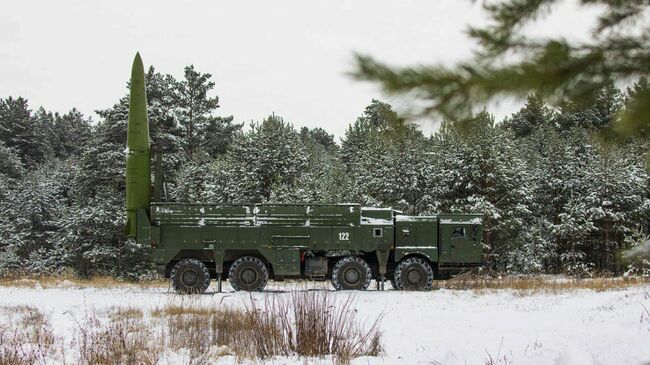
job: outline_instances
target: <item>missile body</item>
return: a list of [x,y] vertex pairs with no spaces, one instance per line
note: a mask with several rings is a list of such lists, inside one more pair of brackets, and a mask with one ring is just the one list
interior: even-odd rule
[[126,235],[135,238],[137,231],[137,209],[150,209],[150,187],[151,183],[150,162],[150,145],[147,112],[147,101],[146,97],[144,67],[139,53],[137,53],[133,62],[130,84],[130,99],[128,119],[128,126],[126,160],[126,202],[127,218]]

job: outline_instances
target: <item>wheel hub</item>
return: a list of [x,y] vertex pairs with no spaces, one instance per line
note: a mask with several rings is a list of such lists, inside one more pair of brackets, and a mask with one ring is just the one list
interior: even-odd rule
[[344,273],[344,277],[347,283],[354,284],[358,282],[360,278],[360,273],[356,270],[352,268],[347,270]]
[[198,277],[196,273],[194,271],[188,270],[183,273],[181,278],[183,283],[188,286],[192,286],[196,284]]
[[422,274],[418,271],[420,270],[412,269],[407,274],[407,279],[408,283],[412,285],[416,285],[419,284],[422,279]]
[[257,278],[257,273],[252,269],[246,269],[242,271],[241,276],[241,280],[246,283],[248,284],[252,284]]

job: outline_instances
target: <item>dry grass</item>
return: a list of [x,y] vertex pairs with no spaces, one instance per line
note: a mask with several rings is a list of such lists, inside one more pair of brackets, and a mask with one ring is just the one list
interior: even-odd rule
[[[375,319],[367,328],[360,325],[356,319],[356,313],[353,296],[348,296],[342,303],[336,303],[326,292],[310,291],[292,292],[288,302],[278,301],[278,308],[286,307],[293,312],[290,316],[285,315],[282,324],[293,351],[299,355],[308,356],[316,356],[324,354],[334,354],[341,362],[347,362],[351,359],[360,356],[377,356],[382,353],[381,336],[379,328],[383,315]],[[294,329],[287,323],[289,318],[293,319],[295,324]]]
[[377,356],[382,353],[381,334],[379,327],[383,315],[378,316],[369,326],[363,326],[357,321],[353,298],[349,296],[342,302],[338,303],[325,291],[296,291],[287,296],[266,296],[262,305],[257,304],[252,298],[247,311],[252,320],[257,333],[262,334],[251,338],[254,344],[257,357],[265,357],[294,354],[311,357],[327,355],[331,355],[340,363],[348,363],[351,359],[361,356]]
[[0,287],[42,288],[58,288],[62,287],[85,288],[91,287],[94,288],[115,288],[133,286],[144,288],[165,288],[169,286],[168,280],[162,279],[155,279],[141,280],[134,282],[121,280],[111,277],[106,277],[100,276],[88,278],[82,278],[72,275],[40,276],[23,275],[15,274],[14,275],[0,276]]
[[130,307],[113,307],[108,310],[108,318],[113,321],[131,320],[135,319],[139,319],[143,318],[144,314],[142,310],[138,308]]
[[71,346],[77,364],[118,364],[122,365],[141,364],[155,364],[169,353],[184,354],[184,362],[192,364],[209,364],[222,356],[233,355],[237,360],[270,358],[278,356],[297,356],[307,358],[330,356],[334,362],[344,364],[359,356],[377,356],[382,353],[381,334],[379,330],[382,315],[366,326],[357,321],[354,299],[350,298],[338,303],[328,291],[303,291],[282,295],[267,294],[257,302],[252,296],[244,309],[200,306],[192,300],[180,305],[168,305],[145,313],[135,308],[113,307],[101,318],[94,314],[85,313],[81,322],[73,318],[77,326]]
[[191,315],[205,317],[218,314],[217,313],[224,310],[221,309],[213,308],[197,306],[192,304],[186,305],[170,304],[166,306],[161,308],[156,308],[151,311],[151,315],[154,317],[166,317],[184,315]]
[[463,290],[473,290],[479,293],[483,292],[487,292],[499,289],[507,289],[512,290],[521,295],[530,295],[538,293],[563,293],[583,289],[596,291],[598,292],[612,290],[618,290],[637,286],[650,285],[650,278],[644,277],[608,277],[583,279],[550,277],[542,276],[518,277],[493,278],[487,277],[478,277],[474,275],[461,275],[450,280],[435,282],[436,288],[440,289]]
[[298,291],[286,296],[266,295],[260,304],[251,297],[246,309],[242,311],[225,308],[218,309],[192,306],[170,306],[152,311],[152,316],[162,318],[166,321],[166,335],[169,346],[175,350],[189,349],[192,358],[199,362],[216,355],[233,354],[240,358],[268,358],[276,356],[298,356],[309,357],[332,356],[340,363],[347,363],[352,359],[359,356],[379,356],[382,351],[380,327],[381,316],[373,321],[369,326],[362,326],[355,318],[356,312],[353,306],[354,300],[349,297],[345,302],[337,303],[330,297],[329,292],[317,291]]
[[108,313],[108,321],[102,321],[93,313],[85,312],[82,321],[72,318],[77,325],[71,347],[74,353],[75,363],[81,365],[152,365],[158,363],[162,349],[158,341],[151,341],[157,337],[154,328],[145,323],[142,310],[131,308],[115,308]]
[[43,364],[56,355],[55,342],[55,338],[52,330],[46,318],[38,309],[27,306],[8,306],[0,308],[5,319],[0,326],[0,364]]

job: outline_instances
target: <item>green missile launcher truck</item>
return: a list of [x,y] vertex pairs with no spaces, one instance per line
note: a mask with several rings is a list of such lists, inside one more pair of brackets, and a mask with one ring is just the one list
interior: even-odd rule
[[156,154],[154,186],[151,194],[149,137],[143,64],[138,53],[135,58],[132,69],[127,144],[127,236],[152,247],[153,259],[160,272],[170,279],[175,290],[182,293],[203,293],[213,279],[217,279],[220,292],[222,280],[227,279],[235,290],[262,291],[269,279],[298,278],[316,280],[329,280],[337,290],[366,290],[374,278],[383,291],[385,279],[391,281],[394,288],[404,290],[426,290],[431,288],[434,279],[447,278],[451,274],[480,265],[482,260],[482,216],[478,214],[442,214],[435,216],[408,216],[389,208],[368,208],[353,204],[185,204],[162,201],[162,176],[160,166],[160,154]]

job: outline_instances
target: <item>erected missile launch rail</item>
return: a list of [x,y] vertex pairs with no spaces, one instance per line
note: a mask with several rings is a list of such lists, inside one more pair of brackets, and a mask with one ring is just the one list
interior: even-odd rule
[[269,279],[301,278],[315,280],[329,280],[337,290],[345,289],[366,290],[374,278],[382,291],[386,279],[398,290],[429,290],[434,279],[443,279],[462,270],[480,265],[482,257],[482,216],[478,214],[442,214],[435,216],[408,216],[389,208],[362,207],[357,204],[185,204],[163,201],[160,154],[156,154],[156,168],[154,194],[151,202],[150,154],[143,64],[137,53],[132,68],[127,147],[127,235],[152,246],[153,259],[160,272],[170,279],[175,290],[182,293],[203,293],[213,279],[217,279],[219,292],[222,288],[222,280],[227,279],[235,290],[262,291]]

